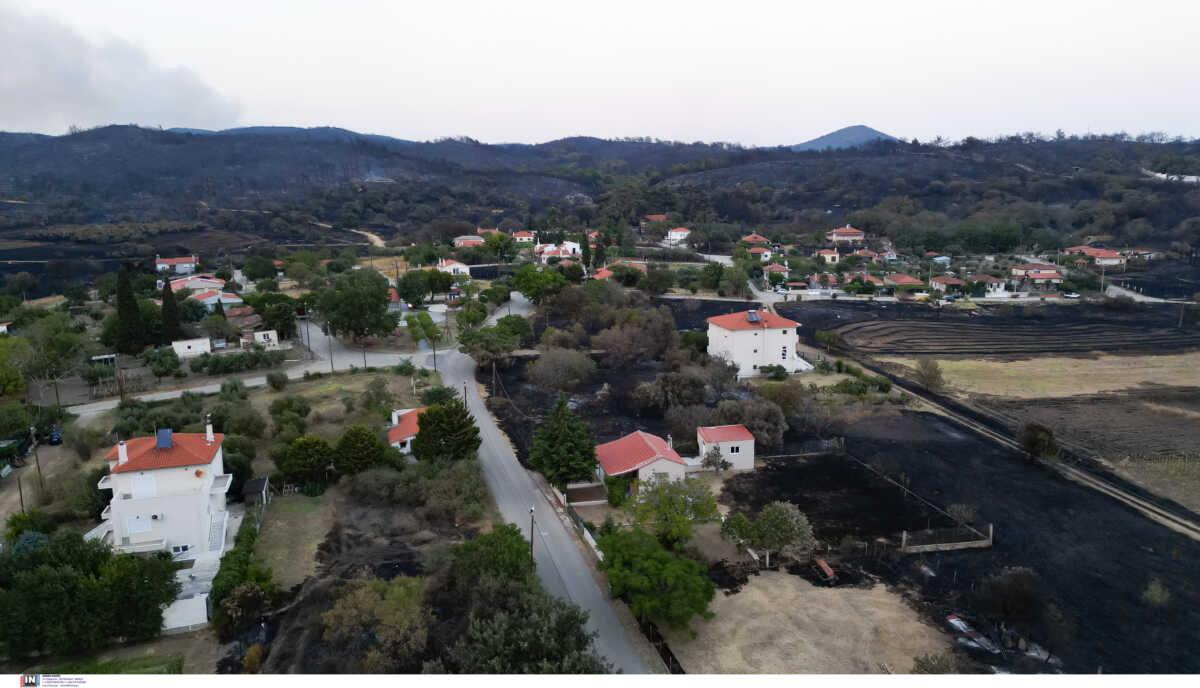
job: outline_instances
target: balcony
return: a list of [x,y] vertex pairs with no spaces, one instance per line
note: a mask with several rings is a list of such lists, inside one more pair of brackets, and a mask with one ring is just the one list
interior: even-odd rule
[[159,539],[143,541],[135,543],[116,545],[116,549],[124,553],[147,553],[162,550],[166,548],[165,539],[159,538]]
[[228,474],[214,476],[214,480],[210,492],[214,494],[223,494],[227,493],[231,484],[232,476]]
[[97,488],[101,490],[112,489],[113,485],[111,479],[111,475],[106,474],[99,480],[97,484]]
[[111,503],[106,505],[102,512],[100,516],[101,520],[106,522],[110,520],[112,509]]

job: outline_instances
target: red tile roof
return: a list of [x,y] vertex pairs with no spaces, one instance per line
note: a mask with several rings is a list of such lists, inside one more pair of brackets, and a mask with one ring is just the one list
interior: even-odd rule
[[1056,272],[1032,272],[1026,275],[1028,278],[1036,280],[1037,279],[1063,279],[1061,275]]
[[1027,263],[1015,266],[1011,269],[1022,271],[1051,270],[1057,269],[1055,265],[1043,263]]
[[820,255],[838,255],[837,251],[833,249],[822,249],[817,252]]
[[615,476],[635,471],[656,461],[662,459],[686,465],[682,458],[660,437],[639,430],[617,440],[595,446],[597,461],[606,475]]
[[614,273],[606,267],[599,269],[592,275],[593,279],[605,280],[613,276]]
[[754,440],[753,436],[744,425],[726,425],[722,426],[706,426],[698,428],[698,434],[703,441],[711,443],[716,442],[730,442],[735,441]]
[[389,288],[388,290],[390,301],[393,303],[398,303],[400,300],[397,290],[394,288]]
[[233,293],[220,292],[213,290],[195,293],[188,297],[189,299],[200,300],[211,298],[220,294],[221,299],[223,302],[226,298],[233,299],[237,299],[240,303],[241,297]]
[[778,264],[770,264],[763,267],[763,270],[767,272],[774,272],[784,274],[788,273],[789,269],[785,266]]
[[685,227],[677,227],[672,229],[667,233],[681,233],[690,234],[691,230]]
[[664,214],[650,214],[644,216],[645,219],[653,222],[658,221],[665,221],[668,217]]
[[156,264],[165,264],[169,265],[182,264],[190,264],[198,261],[192,256],[187,256],[185,257],[163,258],[156,258]]
[[[205,433],[174,433],[172,437],[172,447],[165,449],[156,449],[156,437],[144,437],[134,438],[126,441],[128,460],[124,464],[118,463],[111,470],[115,473],[209,464],[223,443],[224,435],[219,433],[214,435],[214,443],[208,444]],[[118,446],[114,446],[105,457],[106,461],[118,461]]]
[[760,246],[756,246],[749,249],[748,252],[752,254],[756,254],[756,255],[765,253],[769,252],[769,249]]
[[959,286],[965,285],[964,281],[954,277],[942,275],[934,277],[930,280],[931,283],[935,283]]
[[405,440],[410,438],[416,436],[419,431],[418,420],[419,415],[426,410],[424,407],[410,410],[398,416],[398,424],[389,428],[387,432],[387,436],[389,444]]
[[[767,311],[741,311],[739,312],[706,318],[708,323],[729,330],[749,330],[773,328],[789,328],[798,327],[799,323]],[[748,316],[751,312],[758,316],[757,321],[751,321]]]
[[756,233],[751,233],[740,240],[747,243],[769,243],[770,241],[768,238]]
[[861,236],[866,234],[861,230],[848,226],[837,228],[826,233],[828,235],[855,236]]
[[924,283],[920,280],[907,275],[897,273],[897,274],[884,276],[884,283],[897,286],[912,285],[920,285]]
[[528,237],[532,238],[534,236],[532,232],[521,230],[523,231],[518,231],[514,233],[513,237],[521,237],[523,238]]

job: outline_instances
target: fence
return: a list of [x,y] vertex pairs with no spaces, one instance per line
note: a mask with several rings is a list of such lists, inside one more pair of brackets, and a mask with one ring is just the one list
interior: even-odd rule
[[903,530],[900,550],[906,554],[992,547],[994,539],[994,524],[987,524],[987,537],[980,537],[983,533],[971,527],[964,527],[911,532]]

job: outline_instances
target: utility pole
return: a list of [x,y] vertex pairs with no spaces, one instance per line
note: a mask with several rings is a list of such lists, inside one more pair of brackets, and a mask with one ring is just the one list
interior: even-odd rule
[[35,459],[35,463],[39,479],[40,494],[45,495],[45,488],[44,479],[40,465],[40,458],[37,450],[36,429],[32,425],[30,428],[30,435]]
[[[25,507],[23,495],[23,490],[21,478],[18,474],[17,480],[20,502],[21,513],[24,514],[25,512]],[[532,507],[531,509],[531,520],[532,518]],[[531,534],[532,532],[532,526],[531,528]],[[531,551],[532,553],[532,546]]]
[[531,505],[529,510],[530,516],[530,558],[531,572],[534,571],[534,528],[535,524],[534,517],[534,507]]
[[1185,302],[1181,300],[1180,304],[1179,319],[1178,317],[1177,329],[1182,330],[1183,326],[1184,317],[1185,309]]

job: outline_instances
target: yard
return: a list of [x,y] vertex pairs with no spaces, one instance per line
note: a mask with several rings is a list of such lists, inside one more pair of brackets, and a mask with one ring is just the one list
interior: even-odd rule
[[949,637],[922,620],[903,598],[882,585],[866,588],[846,586],[833,588],[817,587],[797,575],[765,570],[734,594],[717,594],[710,608],[716,615],[710,622],[696,621],[691,624],[698,635],[692,640],[685,631],[665,633],[670,647],[688,673],[757,673],[790,674],[910,673],[914,656],[944,651],[952,646]]
[[[205,629],[194,632],[163,636],[149,641],[110,648],[85,657],[48,659],[45,663],[19,667],[22,673],[99,674],[210,674],[215,672],[218,656],[219,643],[211,630]],[[18,667],[10,667],[14,673]]]
[[333,525],[335,512],[333,488],[319,497],[308,497],[300,494],[275,497],[266,507],[255,549],[255,561],[273,569],[273,581],[283,590],[289,590],[316,572],[316,557],[318,548]]

